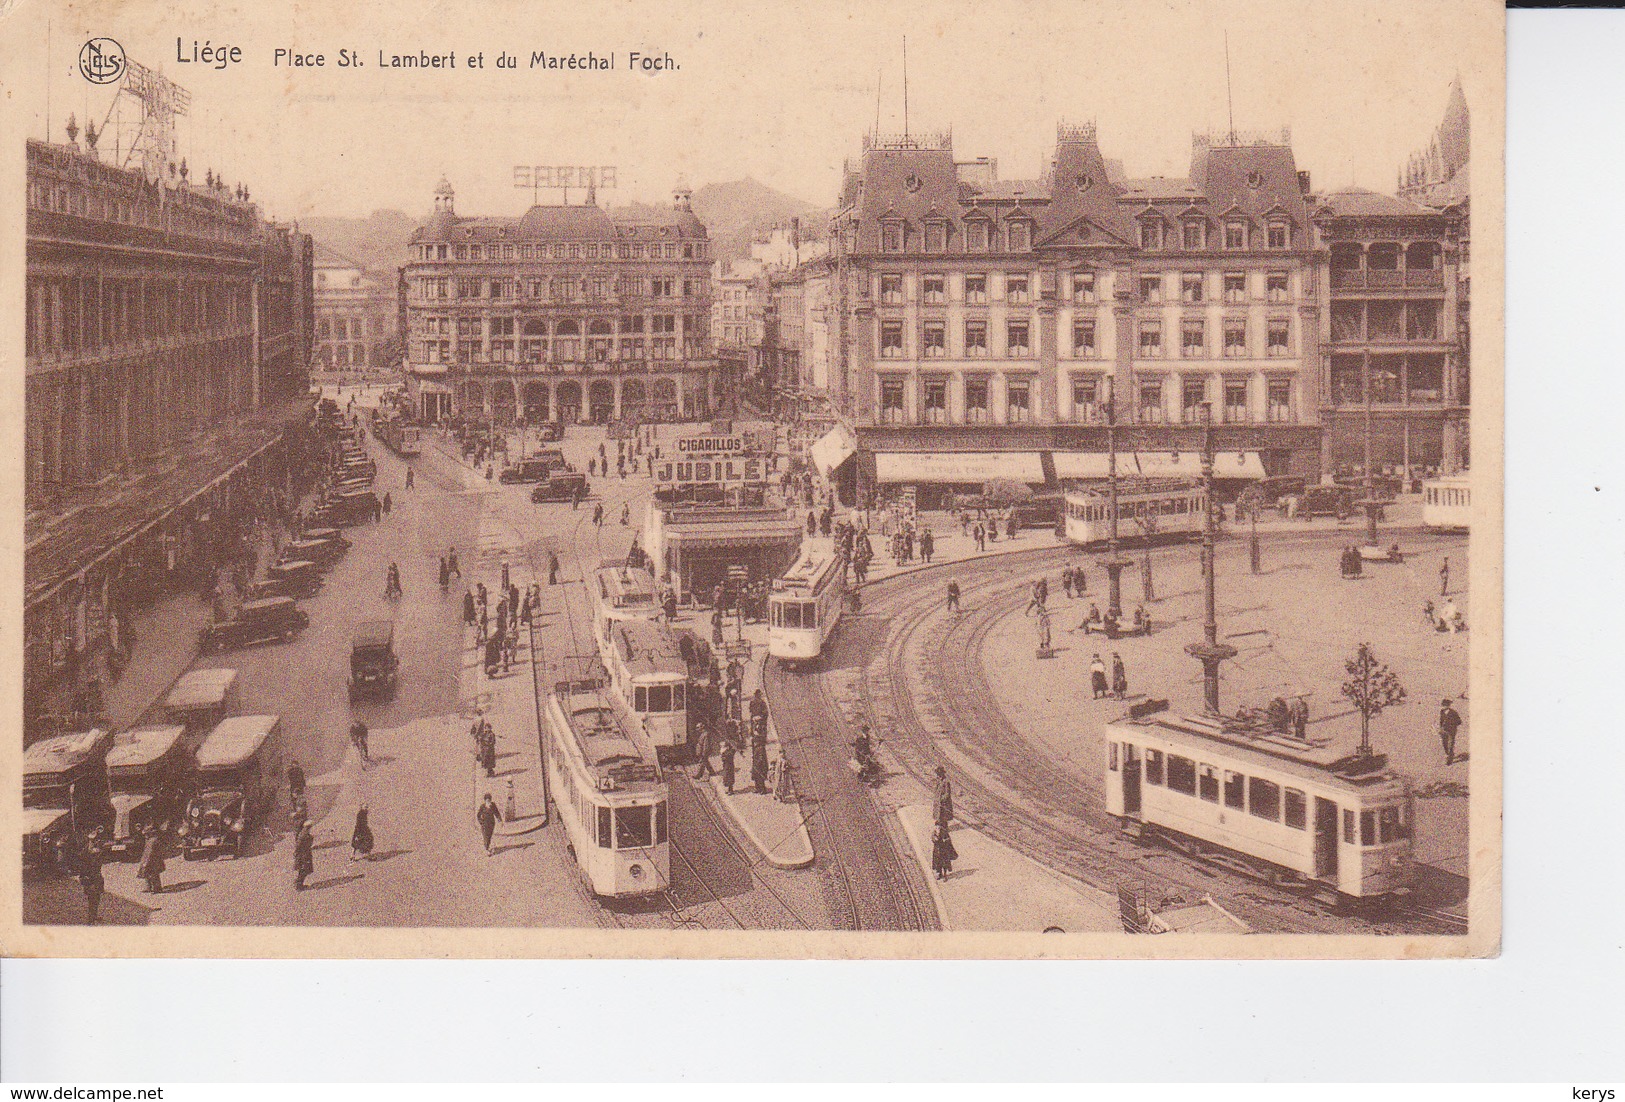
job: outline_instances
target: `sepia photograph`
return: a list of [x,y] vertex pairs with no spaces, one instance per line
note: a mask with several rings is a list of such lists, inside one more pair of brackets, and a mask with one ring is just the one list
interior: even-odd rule
[[171,957],[1418,958],[1493,956],[1500,951],[1504,9],[1482,0],[1319,6],[1296,0],[845,6],[768,2],[747,18],[724,3],[317,6],[16,1],[7,13],[4,223],[7,488],[9,782],[21,864],[4,866],[6,955]]

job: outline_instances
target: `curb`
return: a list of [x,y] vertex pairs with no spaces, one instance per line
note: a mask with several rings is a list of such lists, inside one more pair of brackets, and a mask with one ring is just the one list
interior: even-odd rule
[[714,777],[708,779],[710,789],[732,823],[745,837],[766,863],[776,868],[787,870],[803,869],[811,866],[816,859],[805,824],[801,822],[796,831],[780,841],[776,848],[785,848],[787,842],[799,839],[806,851],[806,857],[781,858],[775,856],[746,819],[734,809],[729,796],[723,791],[720,778]]
[[949,931],[953,929],[939,885],[930,867],[929,844],[923,847],[920,840],[912,829],[903,813],[904,808],[900,808],[894,813],[914,853],[915,861],[920,865],[930,893],[940,926],[943,931]]

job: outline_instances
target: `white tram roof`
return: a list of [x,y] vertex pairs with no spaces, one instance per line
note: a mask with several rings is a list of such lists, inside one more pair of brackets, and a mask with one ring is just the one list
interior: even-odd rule
[[1174,745],[1181,745],[1198,758],[1204,748],[1228,761],[1272,773],[1296,776],[1352,792],[1369,792],[1391,786],[1397,790],[1404,783],[1398,774],[1387,768],[1383,756],[1363,761],[1328,745],[1304,743],[1272,731],[1231,725],[1227,728],[1208,718],[1160,713],[1137,719],[1126,716],[1111,725],[1118,737],[1128,737],[1131,730],[1139,730]]
[[196,752],[197,767],[200,771],[234,768],[251,758],[267,741],[279,723],[279,717],[274,715],[249,715],[230,717],[221,721],[204,740]]
[[646,569],[613,564],[600,567],[596,572],[598,597],[613,607],[619,608],[634,605],[654,605],[658,589],[653,573]]
[[688,670],[677,641],[676,633],[666,625],[649,620],[624,620],[617,623],[614,634],[614,644],[629,673],[636,677],[660,674],[686,678]]
[[651,791],[661,782],[661,776],[657,760],[653,753],[645,754],[631,736],[623,707],[619,707],[611,695],[597,689],[570,685],[558,687],[554,701],[567,724],[584,765],[601,790],[609,780],[613,791]]
[[832,553],[825,551],[805,550],[775,583],[775,590],[795,589],[817,592],[834,572],[840,560]]
[[165,708],[186,708],[215,705],[223,701],[238,678],[238,670],[226,668],[211,668],[191,671],[182,675],[164,699]]
[[[1148,478],[1128,476],[1119,478],[1119,501],[1136,497],[1161,496],[1199,491],[1203,488],[1200,481],[1186,478]],[[1068,492],[1067,498],[1110,500],[1110,484],[1095,484],[1082,489]]]

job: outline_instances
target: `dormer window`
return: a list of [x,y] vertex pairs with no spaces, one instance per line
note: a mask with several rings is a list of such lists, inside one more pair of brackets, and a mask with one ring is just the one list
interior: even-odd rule
[[1030,223],[1023,221],[1015,221],[1010,223],[1008,229],[1009,251],[1015,252],[1028,250],[1030,246],[1031,235],[1030,230]]
[[1224,241],[1226,250],[1244,250],[1247,246],[1247,235],[1245,223],[1238,221],[1230,221],[1224,225]]
[[885,222],[882,226],[882,251],[896,253],[903,251],[903,228],[901,222]]
[[1183,248],[1188,251],[1199,251],[1206,248],[1206,223],[1197,219],[1190,219],[1183,223]]
[[1075,182],[1077,187],[1080,192],[1087,192],[1094,184],[1093,178],[1086,174],[1079,174]]
[[1142,249],[1153,250],[1160,250],[1163,245],[1163,226],[1160,220],[1152,218],[1147,218],[1140,223],[1140,245]]
[[931,221],[926,223],[926,252],[945,253],[947,246],[947,223],[940,221]]
[[971,252],[987,252],[989,245],[989,230],[988,223],[981,219],[976,219],[966,223],[967,245]]
[[1250,171],[1247,176],[1247,183],[1248,187],[1255,190],[1261,188],[1264,182],[1262,174],[1256,171]]
[[1291,233],[1290,223],[1283,220],[1272,220],[1267,226],[1267,244],[1269,249],[1286,249],[1290,247]]
[[911,193],[918,193],[923,187],[923,181],[917,174],[911,173],[905,178],[904,185],[906,190]]

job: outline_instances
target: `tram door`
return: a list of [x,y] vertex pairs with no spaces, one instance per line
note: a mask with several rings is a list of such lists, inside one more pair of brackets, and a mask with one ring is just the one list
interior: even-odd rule
[[1125,816],[1139,817],[1141,813],[1141,760],[1134,745],[1125,741],[1122,783],[1124,810]]
[[1335,802],[1316,796],[1315,801],[1315,875],[1317,879],[1336,883],[1338,879],[1338,808]]

